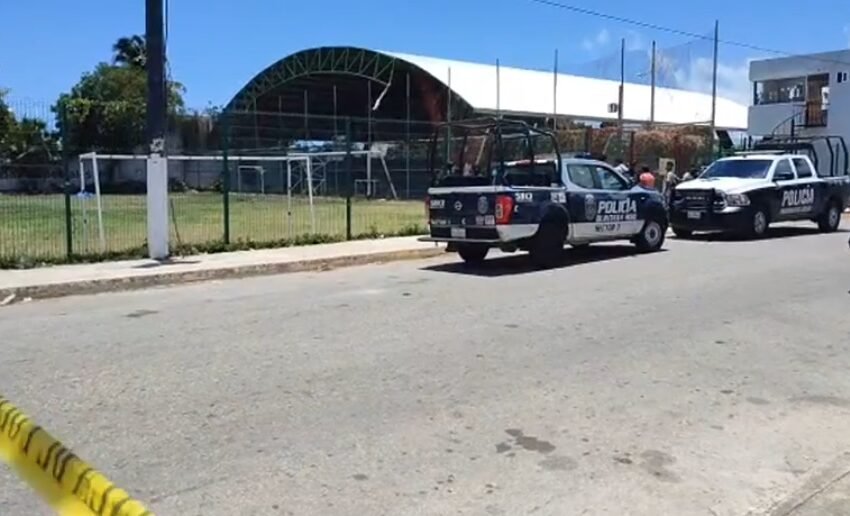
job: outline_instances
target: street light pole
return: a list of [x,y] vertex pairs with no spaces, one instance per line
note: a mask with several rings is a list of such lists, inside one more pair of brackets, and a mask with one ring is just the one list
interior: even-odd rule
[[163,0],[145,0],[146,14],[146,51],[147,91],[146,120],[148,151],[147,170],[147,241],[149,254],[152,259],[163,259],[169,256],[168,194],[168,174],[166,152],[166,122],[167,102],[165,74],[165,51]]

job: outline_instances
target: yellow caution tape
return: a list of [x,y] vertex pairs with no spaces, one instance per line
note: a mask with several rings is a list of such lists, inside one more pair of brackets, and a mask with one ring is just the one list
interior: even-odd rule
[[99,515],[108,516],[153,516],[141,503],[131,498],[129,494],[117,487],[104,476],[78,457],[6,399],[0,396],[0,458],[5,462],[25,481],[61,516],[82,516]]

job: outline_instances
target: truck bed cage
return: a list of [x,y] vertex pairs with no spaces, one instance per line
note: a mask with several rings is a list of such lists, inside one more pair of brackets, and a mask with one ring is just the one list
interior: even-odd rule
[[[522,162],[529,166],[533,175],[535,166],[539,164],[541,159],[554,163],[557,177],[561,174],[562,164],[556,134],[546,129],[540,129],[520,120],[505,119],[500,117],[481,117],[440,123],[436,125],[431,140],[429,160],[433,183],[447,166],[455,165],[453,157],[455,153],[460,157],[470,143],[469,138],[482,138],[478,145],[477,161],[480,166],[486,161],[488,167],[492,164],[496,164],[496,183],[505,182],[506,164],[512,162],[516,164]],[[507,156],[505,152],[506,141],[525,140],[525,154],[521,156]],[[536,151],[534,142],[538,139],[544,139],[549,141],[552,146],[545,151]],[[443,163],[438,163],[442,149],[441,144],[445,146],[445,159]],[[452,140],[461,140],[456,149],[452,149]]]
[[[771,136],[753,145],[753,151],[779,151],[791,154],[806,152],[812,157],[816,170],[819,170],[819,157],[815,146],[815,142],[823,142],[829,151],[830,162],[830,176],[848,176],[848,149],[843,136],[824,135],[820,136],[802,136],[798,135],[788,136]],[[843,166],[838,162],[843,156]]]

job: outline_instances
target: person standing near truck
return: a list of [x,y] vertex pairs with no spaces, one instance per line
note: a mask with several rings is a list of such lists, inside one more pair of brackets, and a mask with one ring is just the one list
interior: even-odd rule
[[615,161],[615,165],[614,170],[621,174],[622,175],[626,175],[629,169],[628,165],[626,165],[622,159],[618,159]]
[[644,165],[641,169],[641,172],[638,180],[639,184],[645,188],[655,190],[655,175],[651,171],[649,167]]
[[674,168],[672,162],[668,162],[666,172],[663,178],[662,189],[662,193],[668,206],[669,206],[672,199],[672,195],[676,185],[683,181],[683,180]]

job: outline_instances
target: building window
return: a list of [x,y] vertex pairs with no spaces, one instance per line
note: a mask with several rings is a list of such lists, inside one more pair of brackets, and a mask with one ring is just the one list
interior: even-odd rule
[[836,82],[840,84],[841,83],[848,82],[848,72],[839,72],[835,75],[837,75],[836,80]]
[[801,102],[805,100],[805,91],[806,77],[793,78],[762,81],[755,83],[756,93],[755,97],[756,104],[771,104],[797,102]]

